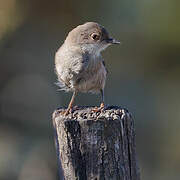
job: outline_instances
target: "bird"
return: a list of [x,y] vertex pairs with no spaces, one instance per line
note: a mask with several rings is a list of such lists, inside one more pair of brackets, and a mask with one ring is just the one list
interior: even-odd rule
[[69,32],[64,42],[61,46],[57,51],[55,55],[55,71],[57,75],[58,81],[57,85],[61,88],[59,89],[68,92],[72,92],[72,97],[68,106],[64,113],[66,116],[70,113],[73,107],[74,100],[78,92],[89,93],[89,92],[96,93],[101,93],[101,102],[100,107],[94,110],[101,110],[105,107],[104,96],[104,90],[107,73],[107,70],[105,66],[105,62],[101,54],[102,51],[106,49],[109,45],[114,44],[120,44],[120,42],[114,38],[110,37],[108,31],[101,25],[95,22],[86,22],[85,24],[79,25]]

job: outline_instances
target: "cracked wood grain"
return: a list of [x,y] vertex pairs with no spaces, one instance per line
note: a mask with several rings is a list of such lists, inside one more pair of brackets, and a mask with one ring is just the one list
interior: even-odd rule
[[53,114],[53,121],[56,132],[56,138],[60,175],[60,180],[140,180],[140,176],[136,153],[134,121],[128,111],[119,107],[111,106],[104,111],[96,113],[92,111],[92,107],[79,107],[67,116],[60,115],[63,108],[56,110]]

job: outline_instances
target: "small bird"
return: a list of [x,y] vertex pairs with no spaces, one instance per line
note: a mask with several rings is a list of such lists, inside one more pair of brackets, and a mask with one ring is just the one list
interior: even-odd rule
[[70,102],[67,109],[64,113],[65,115],[69,114],[73,106],[74,101],[75,97],[78,92],[84,92],[101,93],[101,97],[102,99],[101,104],[97,111],[101,109],[101,110],[105,107],[104,100],[104,90],[107,72],[103,58],[100,51],[102,51],[112,44],[119,44],[120,42],[110,37],[108,33],[104,27],[99,24],[95,22],[88,22],[78,26],[71,31],[69,33],[61,47],[57,50],[55,57],[55,70],[58,78],[58,82],[57,84],[60,88],[60,90],[65,90],[66,92],[70,91],[74,93],[73,94]]

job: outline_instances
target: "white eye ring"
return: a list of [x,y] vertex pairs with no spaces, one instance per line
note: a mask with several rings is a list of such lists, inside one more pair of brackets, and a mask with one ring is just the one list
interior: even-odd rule
[[95,40],[99,40],[100,37],[99,34],[95,33],[92,33],[91,36],[92,39]]

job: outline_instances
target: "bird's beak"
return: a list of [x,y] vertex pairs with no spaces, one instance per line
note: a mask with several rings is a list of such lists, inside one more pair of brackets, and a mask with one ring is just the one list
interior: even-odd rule
[[106,40],[107,43],[114,44],[120,44],[120,41],[117,40],[112,38],[110,38]]

